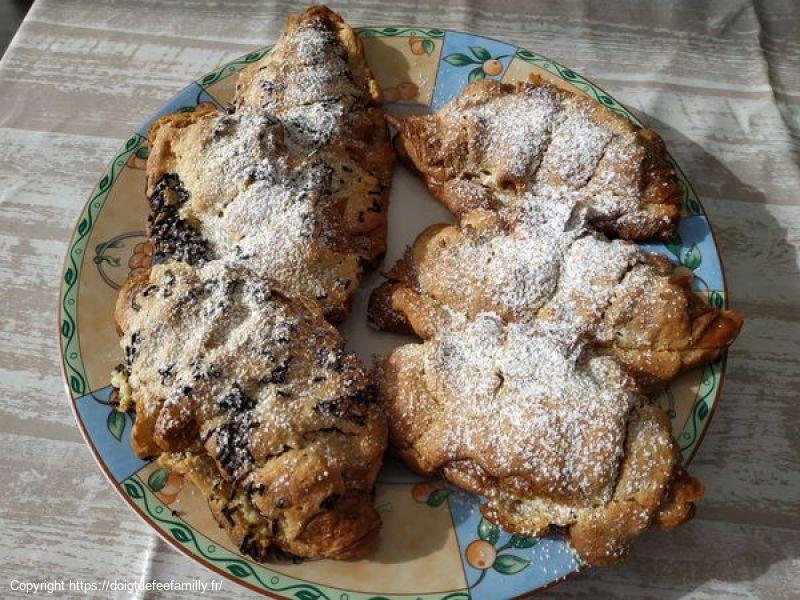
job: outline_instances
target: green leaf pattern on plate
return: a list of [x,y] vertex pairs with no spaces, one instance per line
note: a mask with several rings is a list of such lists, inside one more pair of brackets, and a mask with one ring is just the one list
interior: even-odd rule
[[693,244],[684,254],[682,260],[682,264],[690,269],[695,270],[701,265],[702,261],[702,255],[697,245],[698,244]]
[[247,577],[251,574],[244,568],[238,564],[232,564],[228,566],[228,570],[233,574],[238,577]]
[[502,554],[497,556],[492,568],[498,572],[505,575],[509,575],[517,573],[521,571],[530,565],[530,561],[511,554]]
[[473,56],[477,59],[482,63],[492,58],[488,50],[480,46],[470,46],[469,49]]
[[406,28],[401,28],[387,27],[385,28],[358,28],[358,36],[362,38],[381,37],[402,37],[421,36],[433,38],[444,38],[445,31],[438,29]]
[[509,539],[508,546],[510,547],[523,549],[524,548],[530,548],[534,546],[539,542],[538,538],[525,536],[515,534]]
[[720,292],[716,291],[710,291],[708,298],[709,304],[713,307],[720,310],[724,308],[724,304],[725,304],[723,296]]
[[680,452],[685,462],[691,454],[697,443],[701,431],[700,426],[707,418],[713,405],[716,401],[715,393],[719,383],[719,374],[722,370],[726,358],[722,357],[704,367],[695,401],[689,419],[678,439]]
[[136,500],[140,500],[144,497],[139,488],[134,484],[129,482],[125,482],[123,487],[128,495],[132,498]]
[[124,414],[113,408],[112,408],[108,415],[106,422],[107,428],[112,435],[117,441],[121,441],[126,425],[126,418]]
[[158,492],[162,490],[166,484],[169,474],[169,469],[162,467],[150,473],[147,483],[151,490]]
[[472,70],[471,70],[468,76],[468,81],[471,82],[480,79],[485,79],[486,75],[482,68],[478,67]]
[[449,490],[445,489],[438,489],[433,491],[427,499],[426,504],[431,507],[437,507],[443,504],[449,495]]
[[529,537],[516,534],[512,535],[505,544],[496,548],[501,532],[499,527],[482,517],[477,527],[478,539],[470,543],[465,550],[465,559],[470,566],[481,571],[479,577],[469,585],[471,590],[480,584],[484,579],[488,570],[492,569],[503,575],[513,575],[523,570],[530,565],[531,561],[516,555],[503,552],[510,548],[525,549],[534,547],[538,542],[537,538]]
[[[123,482],[124,491],[139,509],[162,531],[199,558],[214,566],[225,570],[235,577],[245,582],[272,593],[301,600],[314,598],[316,600],[341,600],[342,590],[332,589],[295,579],[288,575],[269,569],[266,565],[256,564],[242,557],[216,545],[186,524],[181,518],[169,510],[164,510],[164,506],[153,494],[137,474]],[[469,595],[465,590],[418,596],[427,600],[469,600]],[[370,596],[365,600],[382,600],[383,596]]]
[[668,241],[664,243],[669,252],[674,255],[676,259],[680,260],[680,256],[682,248],[682,240],[680,235],[677,231]]
[[454,53],[444,57],[443,60],[449,64],[456,67],[460,67],[468,65],[483,64],[479,61],[477,61],[468,56],[464,54],[458,53]]
[[485,519],[482,518],[477,527],[477,533],[480,539],[488,542],[493,545],[497,543],[500,535],[500,531],[498,526]]
[[83,395],[88,391],[79,344],[77,338],[77,306],[78,284],[84,251],[97,216],[106,198],[111,185],[118,177],[129,157],[145,140],[137,134],[133,134],[125,143],[123,147],[113,159],[102,176],[98,185],[93,191],[79,219],[76,231],[68,249],[60,297],[61,323],[60,329],[62,358],[72,393],[77,396]]
[[135,155],[137,158],[142,159],[146,159],[149,157],[150,151],[148,146],[146,145],[142,145],[136,150]]
[[568,82],[575,87],[626,118],[635,124],[641,126],[641,122],[619,103],[586,79],[571,70],[544,56],[526,49],[518,48],[515,55],[519,59],[534,65]]
[[206,88],[220,80],[233,74],[243,69],[247,66],[261,59],[271,50],[272,46],[268,46],[249,53],[241,57],[235,59],[227,63],[214,71],[207,74],[196,82],[202,87]]
[[179,528],[175,527],[170,530],[174,538],[182,543],[186,543],[190,541],[190,539],[184,529]]
[[499,61],[509,55],[504,55],[493,57],[487,49],[481,46],[469,46],[468,49],[471,55],[458,52],[447,55],[442,60],[452,66],[459,67],[478,65],[469,71],[467,78],[468,83],[488,77],[501,75],[505,67]]

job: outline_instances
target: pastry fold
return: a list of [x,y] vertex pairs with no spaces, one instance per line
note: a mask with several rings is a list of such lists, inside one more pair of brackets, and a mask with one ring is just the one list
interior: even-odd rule
[[242,553],[263,561],[272,547],[304,558],[361,558],[375,545],[381,521],[373,505],[374,484],[386,445],[387,424],[359,359],[344,350],[344,341],[331,324],[345,317],[364,269],[375,264],[385,252],[386,212],[394,157],[381,110],[379,89],[365,62],[363,48],[355,32],[328,8],[316,6],[289,20],[285,31],[270,53],[240,73],[233,107],[225,113],[207,104],[158,119],[148,132],[147,193],[150,209],[148,232],[153,251],[153,269],[138,268],[119,292],[115,317],[126,359],[111,376],[123,410],[136,409],[131,442],[137,456],[153,458],[192,481],[208,502],[212,513]]
[[664,257],[641,250],[631,240],[669,237],[675,231],[680,194],[660,140],[652,132],[636,129],[605,109],[541,82],[509,86],[492,81],[470,84],[463,94],[433,116],[389,120],[398,130],[398,152],[419,171],[431,191],[457,218],[456,225],[436,224],[424,230],[371,296],[368,318],[378,329],[418,334],[425,342],[398,347],[376,367],[380,398],[388,413],[390,445],[414,469],[426,475],[439,473],[458,487],[483,495],[483,516],[514,533],[539,536],[552,527],[563,528],[581,560],[591,565],[606,565],[625,555],[633,538],[652,526],[668,529],[689,519],[704,487],[683,470],[667,414],[646,397],[673,379],[681,371],[716,359],[738,335],[743,320],[734,312],[712,308],[693,292],[691,270],[674,266]]

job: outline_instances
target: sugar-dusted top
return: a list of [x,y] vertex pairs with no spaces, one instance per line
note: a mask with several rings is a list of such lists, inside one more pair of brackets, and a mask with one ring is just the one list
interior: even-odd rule
[[161,119],[150,131],[152,150],[148,165],[148,189],[152,211],[150,232],[156,244],[156,260],[177,259],[196,264],[213,259],[238,260],[256,272],[280,281],[288,290],[318,300],[325,311],[340,319],[346,312],[348,301],[355,291],[365,264],[371,264],[385,248],[384,222],[392,158],[381,113],[375,105],[376,93],[353,32],[322,19],[308,18],[294,23],[265,58],[241,73],[234,106],[227,115],[205,108],[188,115],[178,114]]

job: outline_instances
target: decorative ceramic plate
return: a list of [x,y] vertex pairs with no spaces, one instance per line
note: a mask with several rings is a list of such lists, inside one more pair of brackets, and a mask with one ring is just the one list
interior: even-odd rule
[[[144,243],[147,215],[144,172],[149,150],[144,136],[150,122],[164,113],[192,109],[205,102],[225,107],[232,101],[237,72],[270,51],[266,47],[230,62],[190,84],[134,131],[108,166],[81,213],[66,256],[60,299],[59,331],[66,387],[79,425],[101,468],[126,502],[166,540],[197,561],[232,580],[269,595],[303,600],[502,598],[518,596],[549,586],[582,568],[571,548],[560,537],[529,538],[507,534],[481,518],[475,497],[435,481],[416,478],[401,465],[389,461],[378,480],[376,502],[384,522],[379,550],[367,560],[355,562],[278,558],[264,565],[240,555],[214,520],[203,499],[180,476],[135,457],[130,448],[131,417],[110,407],[109,373],[122,358],[111,316],[118,289],[131,271],[148,268],[151,258]],[[385,27],[359,29],[370,64],[384,92],[389,112],[425,111],[439,108],[475,79],[525,80],[532,71],[559,86],[580,91],[638,124],[638,120],[619,103],[585,78],[537,53],[502,42],[465,33],[435,29]],[[720,309],[726,306],[725,283],[716,245],[700,201],[676,164],[684,196],[683,213],[678,235],[668,243],[645,245],[694,271],[695,290]],[[725,365],[724,358],[675,380],[659,399],[670,415],[683,458],[689,462],[702,439],[718,399]],[[415,177],[398,165],[391,197],[389,251],[384,264],[393,264],[417,233],[430,223],[451,220]],[[403,342],[402,336],[377,333],[366,327],[366,299],[381,277],[376,274],[367,277],[343,330],[351,348],[368,363],[374,353],[384,353]]]

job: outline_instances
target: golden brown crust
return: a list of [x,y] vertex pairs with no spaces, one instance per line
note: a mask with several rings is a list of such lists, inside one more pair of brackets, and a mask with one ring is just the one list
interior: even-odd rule
[[160,463],[187,476],[207,499],[214,517],[243,553],[263,561],[272,547],[305,557],[359,558],[374,548],[381,522],[372,504],[373,487],[386,445],[386,423],[356,356],[346,353],[339,333],[322,318],[337,322],[347,315],[364,266],[373,266],[385,252],[386,216],[393,157],[379,105],[380,91],[364,60],[363,47],[352,29],[326,7],[314,7],[289,20],[286,32],[267,57],[240,74],[235,110],[225,115],[209,104],[158,119],[149,129],[148,196],[151,206],[149,234],[157,267],[136,269],[124,284],[116,301],[115,320],[126,359],[111,376],[125,411],[134,405],[137,414],[130,441],[139,457],[159,456]]
[[[636,397],[624,389],[624,378],[610,383],[605,395],[609,406],[592,405],[577,393],[582,390],[597,390],[603,385],[593,369],[610,370],[613,376],[621,377],[610,360],[601,357],[573,372],[556,344],[525,326],[504,326],[492,317],[482,316],[460,327],[455,327],[421,345],[409,345],[396,349],[387,359],[378,378],[389,418],[393,444],[415,468],[431,474],[452,460],[471,460],[490,476],[507,478],[528,492],[570,502],[596,498],[613,479],[616,443],[628,404]],[[593,454],[600,464],[595,466],[586,460],[587,456],[573,456],[562,435],[581,426],[580,435],[596,442]],[[560,390],[548,388],[551,382],[540,382],[546,387],[535,392],[527,385],[549,369],[562,370],[551,373],[552,381],[560,377],[565,387]],[[564,430],[567,412],[573,404],[584,407],[586,413]],[[515,450],[499,452],[490,450],[498,444]],[[567,476],[561,467],[568,465],[573,469]]]
[[656,517],[656,523],[662,530],[666,531],[691,519],[694,515],[694,503],[703,497],[705,490],[702,482],[682,471],[673,482],[671,488],[669,496],[662,505]]
[[625,454],[613,501],[601,510],[594,510],[583,516],[570,528],[570,539],[576,550],[589,564],[602,565],[611,564],[627,552],[630,540],[653,524],[664,507],[669,507],[674,514],[682,513],[683,519],[675,519],[671,526],[676,526],[691,517],[694,502],[702,497],[702,486],[697,494],[686,494],[685,482],[688,477],[682,472],[676,446],[671,434],[671,425],[664,411],[657,407],[644,405],[637,410],[628,427]]
[[[242,553],[263,561],[274,546],[298,556],[344,559],[362,558],[375,548],[381,523],[370,493],[349,488],[340,476],[323,475],[318,457],[306,455],[288,465],[295,469],[291,480],[285,481],[271,495],[258,492],[262,485],[266,489],[270,480],[262,476],[247,488],[233,485],[221,476],[208,455],[180,454],[164,454],[160,459],[160,463],[179,473],[185,474],[208,500],[211,511],[218,523],[228,534]],[[278,500],[282,508],[274,506]]]
[[156,261],[181,260],[195,265],[210,259],[241,260],[260,273],[280,281],[289,291],[316,299],[331,322],[340,321],[346,316],[364,269],[375,266],[386,251],[386,220],[394,157],[380,105],[380,90],[364,59],[363,46],[354,31],[329,9],[317,6],[289,19],[286,31],[268,55],[239,74],[234,110],[225,115],[205,103],[192,112],[163,116],[151,126],[147,137],[152,150],[147,164],[147,192],[151,203],[150,236],[156,244]]
[[[686,268],[673,266],[665,257],[638,251],[619,242],[609,242],[584,230],[576,231],[557,252],[548,236],[534,241],[543,249],[538,253],[522,246],[532,242],[525,222],[502,222],[500,215],[479,209],[464,216],[459,225],[432,225],[421,233],[399,262],[386,274],[388,281],[372,292],[367,316],[376,328],[402,333],[415,333],[426,340],[447,323],[452,310],[471,318],[482,312],[493,312],[508,321],[532,322],[557,318],[575,319],[575,315],[557,307],[559,280],[568,278],[572,266],[580,259],[587,260],[584,273],[576,272],[579,280],[570,284],[578,290],[590,289],[601,298],[587,298],[572,304],[592,314],[579,333],[615,356],[636,379],[644,391],[659,387],[673,379],[679,372],[712,361],[737,338],[743,319],[732,311],[712,308],[691,290],[692,273]],[[601,284],[591,282],[603,272],[607,279]],[[624,255],[616,271],[612,269],[619,253]],[[572,252],[579,244],[587,247],[582,253]],[[598,289],[600,284],[607,289],[604,298]],[[551,267],[560,263],[561,270]]]
[[[517,357],[520,342],[535,343],[536,334],[519,326],[496,329],[514,341],[481,359],[471,359],[492,344],[473,324],[487,317],[480,317],[460,333],[449,330],[420,345],[406,345],[395,350],[377,369],[380,397],[388,413],[391,446],[416,471],[428,476],[440,473],[453,484],[486,497],[484,516],[511,532],[538,537],[554,526],[565,528],[570,542],[584,561],[594,565],[609,564],[626,554],[631,539],[653,525],[668,529],[692,517],[692,503],[702,496],[702,486],[682,471],[669,420],[664,411],[625,391],[624,378],[605,357],[591,358],[563,381],[550,382],[564,365],[547,341],[529,356]],[[482,381],[497,368],[501,388],[483,392]],[[562,405],[576,402],[587,415],[582,419]],[[543,418],[535,406],[547,407],[550,418]],[[564,417],[572,424],[562,431],[557,423]],[[461,351],[452,336],[466,344]],[[454,366],[467,360],[466,371]],[[595,400],[603,388],[603,400]],[[530,366],[543,360],[544,366]]]
[[250,271],[213,262],[197,269],[179,262],[155,266],[148,275],[129,279],[119,297],[115,315],[126,359],[118,373],[130,388],[137,415],[132,433],[132,446],[139,457],[160,456],[163,463],[190,477],[209,501],[212,512],[243,552],[263,561],[271,545],[300,556],[342,558],[360,556],[374,545],[381,522],[372,505],[372,490],[386,445],[386,422],[356,356],[346,353],[339,333],[324,320],[315,302],[301,298],[291,299],[280,288]]
[[681,372],[713,361],[732,344],[741,330],[744,319],[734,311],[717,309],[711,306],[691,290],[692,273],[683,267],[674,267],[666,258],[655,255],[647,255],[640,271],[622,281],[618,295],[605,311],[603,325],[606,337],[602,343],[633,376],[644,390],[656,390],[672,380]]
[[398,154],[420,174],[431,192],[458,218],[458,225],[434,225],[422,232],[370,299],[368,319],[377,328],[416,333],[426,342],[397,348],[376,369],[380,395],[388,414],[391,447],[416,471],[426,475],[439,473],[455,485],[486,497],[483,516],[512,532],[538,537],[552,527],[563,528],[581,559],[592,565],[610,564],[626,553],[633,538],[654,525],[666,529],[690,519],[703,486],[683,471],[666,413],[639,394],[668,383],[679,371],[715,359],[738,335],[742,319],[733,312],[713,309],[693,293],[688,272],[620,240],[608,240],[598,231],[623,240],[667,239],[674,233],[682,196],[659,135],[637,127],[599,104],[533,79],[530,83],[511,85],[485,80],[468,85],[462,94],[433,116],[387,117],[398,133],[394,141]]
[[511,84],[482,79],[469,84],[460,96],[431,116],[387,117],[388,122],[399,132],[394,141],[397,153],[421,175],[432,194],[458,217],[478,208],[496,209],[514,204],[525,193],[541,193],[546,189],[578,191],[592,201],[594,227],[610,235],[631,240],[653,238],[666,239],[673,235],[678,218],[681,194],[674,171],[669,167],[662,139],[652,130],[637,128],[621,116],[595,102],[534,78],[530,82]]
[[411,333],[412,329],[403,309],[396,309],[394,305],[395,294],[399,293],[401,289],[409,289],[405,284],[387,281],[374,289],[370,296],[367,315],[369,324],[377,330],[395,333]]

